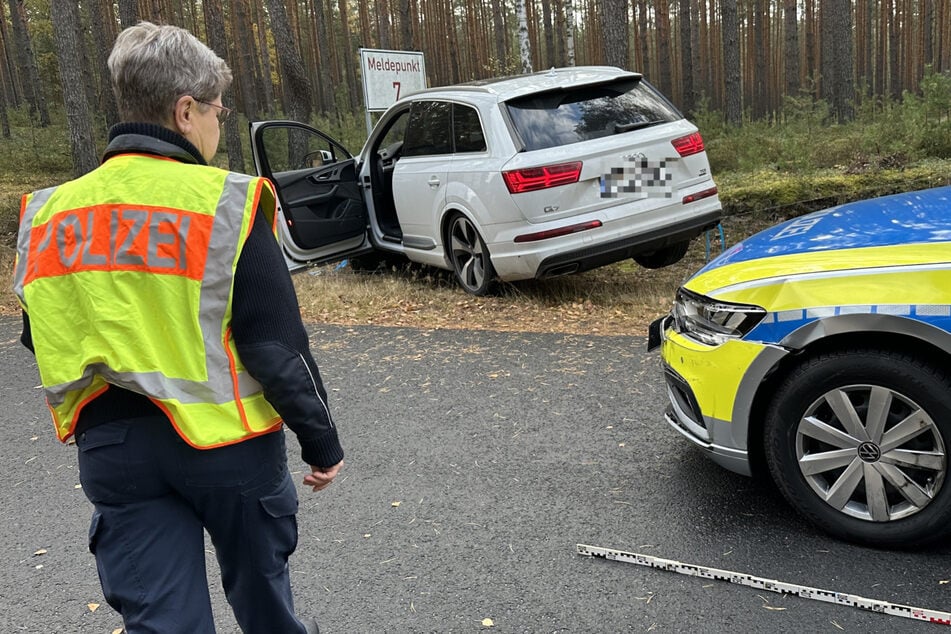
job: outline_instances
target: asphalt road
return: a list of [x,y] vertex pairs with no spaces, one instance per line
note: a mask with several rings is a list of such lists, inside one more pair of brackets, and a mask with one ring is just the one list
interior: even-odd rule
[[[644,338],[314,326],[311,338],[348,456],[339,481],[322,493],[300,489],[300,545],[291,562],[298,611],[318,615],[324,634],[375,632],[867,632],[940,631],[940,626],[622,563],[577,556],[578,542],[635,552],[935,610],[951,610],[951,547],[913,553],[867,550],[832,540],[802,522],[769,485],[725,472],[690,447],[661,421],[664,403],[657,356],[646,354]],[[93,560],[85,546],[90,508],[78,486],[75,449],[56,442],[31,356],[17,341],[19,320],[0,317],[0,458],[3,464],[0,632],[114,632],[121,620],[102,600]],[[237,630],[213,573],[213,597],[220,633]],[[301,464],[291,440],[292,466]]]

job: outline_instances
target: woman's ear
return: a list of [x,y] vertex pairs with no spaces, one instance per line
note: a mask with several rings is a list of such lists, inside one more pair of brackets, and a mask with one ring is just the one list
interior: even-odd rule
[[193,117],[197,114],[196,109],[197,105],[195,101],[191,96],[183,95],[176,101],[173,112],[172,129],[185,137],[191,131],[194,125]]

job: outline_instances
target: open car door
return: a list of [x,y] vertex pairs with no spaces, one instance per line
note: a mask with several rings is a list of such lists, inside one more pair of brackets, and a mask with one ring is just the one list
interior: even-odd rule
[[369,249],[367,233],[367,212],[357,177],[357,162],[342,145],[327,135],[306,125],[290,121],[251,122],[251,147],[257,174],[268,178],[275,184],[278,196],[278,235],[289,268],[294,269],[309,263],[339,259]]

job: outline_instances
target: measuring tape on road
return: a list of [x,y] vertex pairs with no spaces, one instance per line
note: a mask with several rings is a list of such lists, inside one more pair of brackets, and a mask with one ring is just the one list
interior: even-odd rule
[[951,613],[914,607],[877,600],[768,579],[731,571],[691,564],[640,554],[581,544],[577,544],[578,555],[597,557],[675,572],[680,574],[724,581],[753,588],[784,594],[790,594],[809,599],[841,605],[845,605],[884,614],[951,626]]

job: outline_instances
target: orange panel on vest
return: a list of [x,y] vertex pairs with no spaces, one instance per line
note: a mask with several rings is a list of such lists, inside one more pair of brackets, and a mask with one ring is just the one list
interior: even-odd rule
[[213,224],[214,216],[167,208],[143,206],[119,206],[109,204],[70,210],[58,213],[45,223],[32,228],[26,282],[39,278],[83,271],[132,271],[183,276],[197,280],[202,278]]

